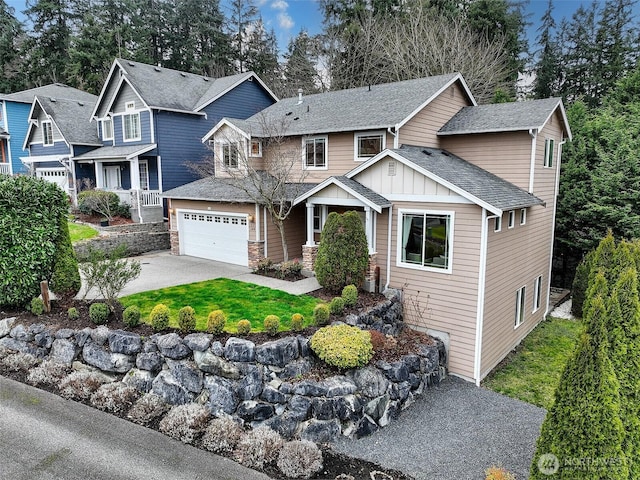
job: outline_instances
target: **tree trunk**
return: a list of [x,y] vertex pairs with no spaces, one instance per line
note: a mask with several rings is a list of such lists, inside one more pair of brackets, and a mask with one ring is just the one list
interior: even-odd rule
[[274,219],[273,222],[280,234],[281,238],[281,242],[283,250],[283,258],[285,262],[289,260],[288,255],[288,249],[286,240],[285,236],[284,221],[282,220],[278,220]]

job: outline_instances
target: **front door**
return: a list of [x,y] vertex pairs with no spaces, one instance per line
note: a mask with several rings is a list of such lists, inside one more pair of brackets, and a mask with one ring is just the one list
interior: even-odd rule
[[119,166],[103,166],[104,183],[104,187],[109,190],[120,189],[121,187],[121,179],[120,170]]

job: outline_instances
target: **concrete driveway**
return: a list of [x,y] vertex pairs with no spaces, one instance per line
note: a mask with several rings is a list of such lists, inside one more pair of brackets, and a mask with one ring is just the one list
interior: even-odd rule
[[[296,282],[292,282],[251,274],[251,268],[210,260],[187,256],[171,255],[170,251],[158,251],[131,258],[141,263],[141,275],[125,286],[120,296],[124,296],[145,291],[219,278],[226,278],[235,279],[285,291],[292,294],[303,294],[321,288],[314,276]],[[91,299],[99,297],[97,292],[91,291],[87,297]],[[79,295],[84,294],[84,286]]]

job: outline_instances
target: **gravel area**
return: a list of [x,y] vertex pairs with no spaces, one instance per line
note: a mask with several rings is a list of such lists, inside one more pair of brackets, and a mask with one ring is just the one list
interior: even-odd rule
[[546,413],[544,409],[505,396],[483,388],[455,377],[448,377],[439,385],[432,388],[388,426],[369,437],[357,440],[342,438],[332,447],[337,451],[375,462],[387,468],[397,469],[419,480],[480,480],[485,478],[483,471],[493,465],[502,466],[516,475],[518,479],[528,478],[530,465],[539,431]]
[[553,310],[550,314],[551,317],[567,319],[575,319],[575,317],[571,314],[572,300],[567,300]]

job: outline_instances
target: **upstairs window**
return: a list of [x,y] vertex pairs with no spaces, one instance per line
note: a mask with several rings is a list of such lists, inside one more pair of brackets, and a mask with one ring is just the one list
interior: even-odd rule
[[238,148],[237,144],[226,143],[222,145],[222,154],[223,166],[226,168],[238,168]]
[[110,118],[106,118],[102,120],[102,139],[105,140],[113,140],[114,137],[113,132],[113,126],[112,119]]
[[515,211],[512,210],[508,212],[508,227],[509,229],[514,228],[515,222]]
[[517,290],[516,295],[516,306],[515,313],[514,328],[516,328],[524,322],[525,318],[525,309],[526,291],[526,287],[524,286]]
[[140,116],[139,112],[135,112],[137,113],[125,114],[123,117],[123,137],[124,141],[135,141],[141,139]]
[[385,137],[383,132],[374,132],[370,133],[361,133],[355,134],[355,160],[357,161],[366,160],[380,153],[385,147]]
[[262,157],[262,143],[260,140],[252,139],[250,143],[250,156],[253,157]]
[[534,286],[534,299],[533,312],[535,312],[539,309],[541,305],[542,287],[542,276],[538,276],[535,281]]
[[502,218],[499,216],[494,219],[494,232],[500,232],[501,230],[501,222]]
[[315,137],[313,138],[308,138],[304,139],[304,155],[305,167],[308,169],[327,169],[327,137]]
[[43,143],[44,146],[50,146],[54,145],[53,133],[52,128],[52,123],[49,121],[43,121],[41,124],[42,127]]
[[546,139],[545,144],[544,167],[551,168],[553,167],[554,157],[554,139]]
[[527,210],[525,209],[521,209],[520,212],[520,225],[525,225],[526,223],[526,216]]
[[408,212],[401,214],[401,229],[399,233],[400,239],[399,245],[401,249],[400,264],[409,265],[441,270],[450,271],[451,267],[452,234],[453,214],[437,212]]

